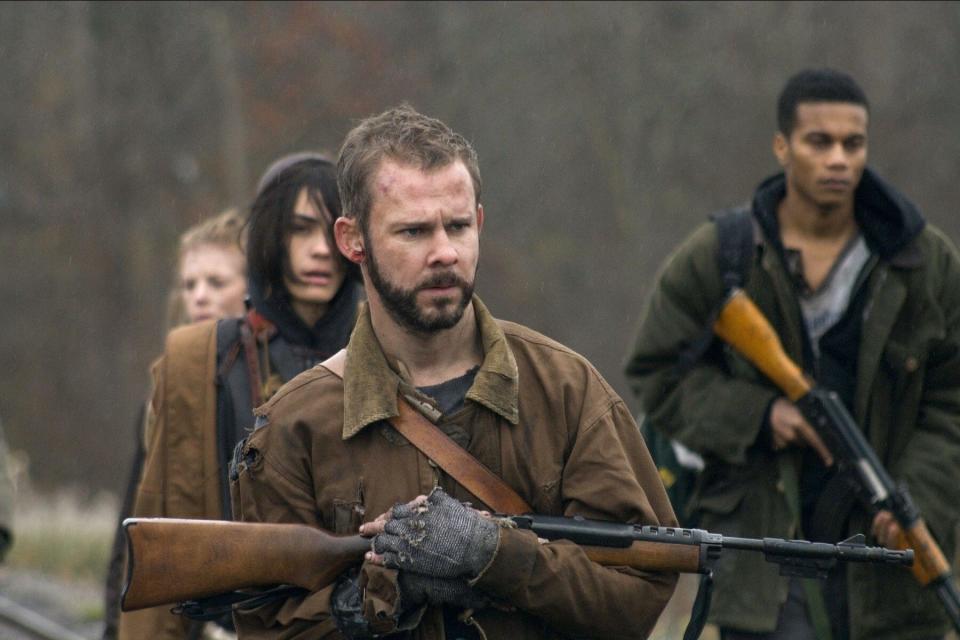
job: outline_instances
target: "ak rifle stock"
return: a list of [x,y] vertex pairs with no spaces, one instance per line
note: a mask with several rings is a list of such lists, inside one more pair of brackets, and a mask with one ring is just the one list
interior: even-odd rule
[[955,629],[960,630],[960,594],[954,581],[950,564],[932,536],[905,486],[895,483],[836,393],[812,384],[786,353],[778,336],[763,314],[742,290],[736,288],[728,298],[714,325],[714,332],[751,362],[793,401],[805,418],[821,437],[842,466],[851,469],[873,509],[890,511],[904,532],[896,547],[914,549],[916,558],[912,568],[913,575],[922,586],[934,589]]
[[[122,523],[128,539],[128,571],[120,607],[125,611],[212,597],[231,591],[277,585],[293,585],[313,592],[333,582],[342,571],[361,562],[364,553],[370,549],[370,540],[359,536],[335,536],[308,525],[247,523],[223,521],[150,518],[130,518]],[[607,566],[626,566],[647,571],[706,573],[725,548],[762,552],[768,561],[780,563],[783,574],[821,577],[839,561],[873,562],[911,565],[913,553],[865,546],[861,535],[836,545],[769,538],[763,539],[731,538],[701,530],[611,523],[574,518],[527,515],[508,517],[517,528],[528,529],[547,540],[565,539],[583,546],[591,560]]]

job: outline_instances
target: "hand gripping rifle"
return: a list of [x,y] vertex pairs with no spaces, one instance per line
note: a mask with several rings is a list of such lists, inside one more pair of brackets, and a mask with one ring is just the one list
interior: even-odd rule
[[921,585],[934,589],[954,627],[960,632],[960,598],[949,563],[933,538],[905,486],[895,483],[886,470],[836,393],[813,385],[785,352],[778,336],[762,313],[742,290],[734,289],[721,310],[714,326],[714,332],[751,362],[783,391],[787,398],[794,403],[809,423],[824,440],[841,465],[851,470],[873,509],[890,511],[904,532],[897,548],[914,548],[916,557],[912,569],[913,575]]
[[[222,593],[284,584],[313,592],[333,582],[346,569],[361,562],[372,541],[358,536],[336,536],[306,525],[153,518],[130,518],[122,524],[128,539],[128,572],[121,602],[123,612],[167,604],[182,603],[175,611],[204,620],[223,612],[242,597],[223,599]],[[724,549],[762,552],[768,561],[779,563],[783,574],[822,577],[839,561],[867,562],[911,565],[914,553],[866,546],[861,535],[835,545],[797,540],[732,538],[701,530],[613,523],[563,517],[524,515],[507,517],[515,527],[532,531],[545,540],[565,539],[584,546],[589,558],[606,566],[626,566],[647,571],[707,573]],[[277,592],[287,597],[297,592],[285,586]],[[252,600],[260,595],[248,594]]]

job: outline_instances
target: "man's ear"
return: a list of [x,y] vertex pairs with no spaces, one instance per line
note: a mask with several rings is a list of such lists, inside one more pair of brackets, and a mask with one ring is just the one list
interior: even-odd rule
[[484,219],[484,212],[482,204],[478,203],[477,206],[477,225],[478,233],[482,230]]
[[778,130],[773,137],[772,148],[773,152],[782,168],[786,168],[789,158],[789,142],[786,136]]
[[338,250],[350,261],[359,265],[363,263],[365,258],[362,235],[360,232],[356,218],[339,217],[334,224],[334,234],[336,241]]

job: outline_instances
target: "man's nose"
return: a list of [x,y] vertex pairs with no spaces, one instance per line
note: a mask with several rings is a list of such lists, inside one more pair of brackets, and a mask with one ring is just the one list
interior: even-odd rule
[[441,228],[433,235],[433,246],[431,247],[430,262],[432,264],[451,265],[456,263],[458,259],[458,253],[456,247],[445,229]]
[[849,163],[849,158],[846,150],[841,142],[838,142],[831,146],[827,160],[829,166],[843,168]]

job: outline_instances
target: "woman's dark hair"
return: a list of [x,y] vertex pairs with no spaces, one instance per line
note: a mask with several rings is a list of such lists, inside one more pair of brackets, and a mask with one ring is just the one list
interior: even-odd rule
[[256,196],[251,207],[247,231],[248,273],[251,280],[261,284],[264,297],[269,300],[287,294],[283,276],[288,276],[290,267],[287,252],[288,241],[291,235],[294,208],[301,190],[306,188],[308,195],[322,216],[327,239],[335,260],[345,269],[347,278],[359,279],[360,275],[357,266],[344,258],[337,248],[333,231],[333,223],[341,214],[341,204],[336,182],[336,166],[325,156],[313,153],[298,153],[281,158],[272,164],[261,178]]

